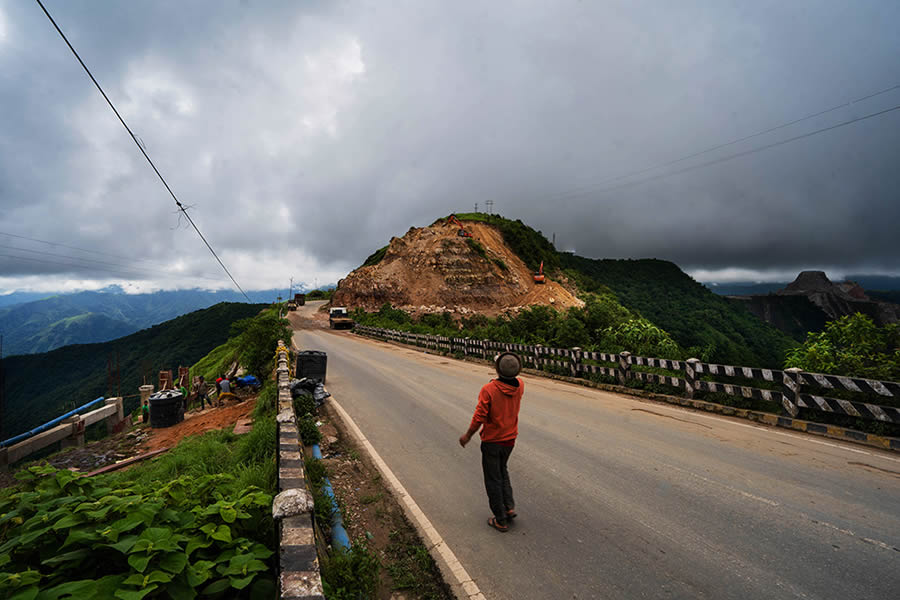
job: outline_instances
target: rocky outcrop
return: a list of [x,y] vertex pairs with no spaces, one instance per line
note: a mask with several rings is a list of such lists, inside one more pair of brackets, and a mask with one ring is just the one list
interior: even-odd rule
[[807,332],[823,330],[826,322],[859,312],[868,316],[879,326],[900,321],[900,305],[870,299],[860,285],[852,281],[835,283],[830,281],[823,271],[802,271],[794,281],[781,290],[767,295],[729,296],[729,300],[743,306],[758,317],[798,340],[805,340]]
[[799,274],[796,280],[775,294],[782,296],[805,296],[816,305],[832,320],[858,312],[871,317],[876,324],[883,325],[900,321],[900,305],[870,299],[861,286],[851,281],[832,283],[822,271],[804,271]]
[[584,304],[559,282],[548,279],[545,285],[535,285],[531,272],[521,259],[506,245],[499,231],[487,224],[467,222],[465,228],[475,236],[468,239],[457,235],[458,228],[440,221],[432,226],[411,229],[401,238],[392,238],[382,260],[374,265],[360,267],[339,282],[332,299],[332,305],[376,310],[386,303],[414,313],[451,312],[462,316],[473,313],[494,315],[536,304],[548,305],[561,309]]

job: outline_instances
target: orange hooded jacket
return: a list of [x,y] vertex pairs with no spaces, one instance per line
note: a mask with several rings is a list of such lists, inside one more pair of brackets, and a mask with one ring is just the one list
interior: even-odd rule
[[518,433],[518,415],[524,388],[524,384],[521,379],[516,380],[520,384],[516,387],[495,379],[484,385],[480,392],[477,405],[470,426],[471,430],[483,424],[480,434],[482,441],[494,443],[515,441]]

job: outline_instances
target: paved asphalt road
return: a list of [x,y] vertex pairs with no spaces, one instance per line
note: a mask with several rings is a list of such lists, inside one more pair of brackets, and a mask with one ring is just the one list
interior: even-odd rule
[[539,378],[526,375],[518,441],[509,463],[519,516],[511,532],[502,535],[486,526],[489,511],[482,483],[478,440],[463,450],[456,439],[467,428],[480,387],[492,377],[492,369],[358,337],[348,332],[297,330],[294,341],[301,348],[328,352],[327,388],[357,423],[431,521],[488,599],[653,598],[767,599],[772,598],[890,599],[900,597],[900,457],[887,453]]

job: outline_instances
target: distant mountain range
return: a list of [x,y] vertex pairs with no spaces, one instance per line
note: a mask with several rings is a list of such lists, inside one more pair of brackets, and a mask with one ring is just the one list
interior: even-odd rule
[[[193,311],[209,307],[221,302],[245,302],[245,298],[237,292],[228,290],[220,291],[194,290],[163,291],[147,294],[126,294],[116,287],[102,291],[90,291],[57,295],[35,299],[33,293],[13,294],[2,297],[7,305],[0,305],[0,334],[2,338],[4,356],[39,353],[69,345],[102,342],[122,337]],[[287,289],[247,292],[254,303],[271,303],[279,296],[286,296]],[[8,303],[16,299],[24,300],[17,303]]]
[[893,278],[868,278],[864,276],[843,282],[831,282],[823,271],[802,271],[794,281],[779,288],[771,289],[775,284],[761,284],[741,286],[731,286],[728,301],[742,306],[761,319],[783,331],[798,341],[805,339],[808,332],[822,331],[827,323],[843,316],[861,313],[871,318],[877,326],[900,321],[900,291],[890,289],[881,291],[868,291],[858,282],[861,280],[888,288]]

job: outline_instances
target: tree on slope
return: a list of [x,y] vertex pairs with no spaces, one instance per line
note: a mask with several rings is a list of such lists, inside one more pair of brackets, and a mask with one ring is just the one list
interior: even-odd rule
[[807,371],[896,381],[900,380],[900,324],[890,324],[884,327],[877,327],[870,317],[857,313],[827,323],[824,332],[809,332],[803,345],[789,352],[785,364],[786,368],[797,367]]

